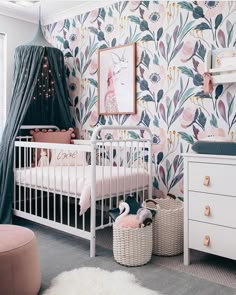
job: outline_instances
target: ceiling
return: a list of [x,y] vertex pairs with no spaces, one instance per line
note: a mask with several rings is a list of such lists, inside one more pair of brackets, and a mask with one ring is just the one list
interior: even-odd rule
[[[18,0],[14,1],[0,0],[0,14],[16,18],[35,23],[38,23],[39,15],[39,7],[41,7],[41,21],[43,25],[47,24],[62,20],[68,17],[81,14],[88,11],[114,3],[120,0],[102,0],[88,1],[74,0],[70,1],[64,0],[56,0],[26,1],[22,1]],[[21,2],[28,2],[24,4],[33,4],[30,6],[25,6],[21,5]]]

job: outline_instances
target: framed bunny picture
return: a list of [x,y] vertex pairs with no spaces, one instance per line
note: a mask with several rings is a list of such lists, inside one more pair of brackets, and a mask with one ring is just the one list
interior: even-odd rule
[[132,114],[136,114],[136,106],[135,102],[136,90],[136,77],[135,68],[136,70],[135,61],[135,43],[130,45],[118,46],[113,48],[99,49],[98,56],[98,63],[99,67],[98,76],[98,111],[100,115]]

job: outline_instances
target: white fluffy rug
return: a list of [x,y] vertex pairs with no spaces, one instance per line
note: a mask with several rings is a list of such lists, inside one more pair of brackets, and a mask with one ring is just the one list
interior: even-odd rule
[[124,271],[117,271],[111,272],[103,270],[99,268],[85,267],[81,268],[68,271],[64,272],[59,275],[55,278],[53,280],[50,288],[45,291],[43,295],[134,295],[161,295],[160,293],[151,290],[140,286],[136,279],[134,275]]

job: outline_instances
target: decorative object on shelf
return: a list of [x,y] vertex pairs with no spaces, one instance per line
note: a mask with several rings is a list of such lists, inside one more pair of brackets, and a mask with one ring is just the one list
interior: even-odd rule
[[236,48],[223,48],[221,49],[209,50],[206,55],[205,66],[205,72],[210,74],[212,79],[212,83],[215,84],[233,83],[236,82]]
[[133,114],[136,112],[135,101],[135,78],[136,80],[135,71],[135,44],[130,44],[132,45],[127,45],[104,49],[100,49],[98,54],[99,62],[99,73],[98,94],[99,92],[98,101],[98,111],[100,115],[129,114]]

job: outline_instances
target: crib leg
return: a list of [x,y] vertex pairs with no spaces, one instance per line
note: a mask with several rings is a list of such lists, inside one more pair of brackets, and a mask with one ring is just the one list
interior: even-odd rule
[[95,257],[96,253],[96,239],[95,235],[93,235],[90,241],[90,256],[91,258]]

